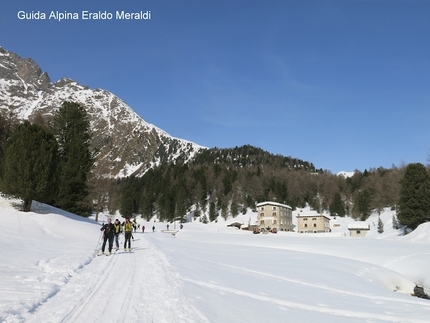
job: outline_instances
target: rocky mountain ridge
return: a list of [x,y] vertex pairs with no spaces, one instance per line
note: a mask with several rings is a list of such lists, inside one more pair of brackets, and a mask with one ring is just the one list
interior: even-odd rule
[[85,107],[88,114],[93,135],[92,146],[97,152],[98,170],[112,177],[123,177],[133,175],[140,176],[152,167],[161,163],[188,161],[200,150],[205,148],[189,141],[172,137],[166,132],[147,122],[122,100],[107,90],[90,88],[70,79],[64,78],[54,83],[50,79],[47,73],[42,71],[35,61],[30,58],[22,58],[0,46],[0,112],[7,115],[11,115],[21,120],[27,119],[31,121],[40,116],[45,120],[50,120],[54,111],[59,108],[64,101],[72,101],[80,104]]

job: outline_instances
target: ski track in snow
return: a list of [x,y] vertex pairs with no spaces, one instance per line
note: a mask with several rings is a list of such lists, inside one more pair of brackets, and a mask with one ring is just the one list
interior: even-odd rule
[[[289,282],[298,285],[324,290],[330,292],[348,295],[368,299],[370,298],[374,300],[394,302],[408,303],[412,304],[416,303],[414,299],[410,300],[400,300],[393,297],[370,296],[369,294],[355,292],[337,288],[321,285],[315,285],[315,284],[300,280],[287,278],[288,277],[263,272],[242,267],[235,266],[227,264],[213,262],[213,266],[221,266],[248,273],[271,278],[275,280]],[[194,280],[184,278],[184,279],[194,283],[198,283]],[[201,261],[211,262],[210,261],[199,259]]]
[[[227,285],[220,279],[203,281],[196,278],[192,271],[186,270],[181,277],[183,281],[206,290],[205,295],[219,294],[226,295],[235,295],[255,301],[263,309],[262,303],[275,305],[281,308],[296,310],[309,313],[314,312],[317,316],[322,314],[322,323],[326,319],[338,322],[344,320],[362,322],[425,323],[429,322],[427,318],[423,319],[411,316],[406,319],[401,313],[412,312],[418,306],[430,309],[426,300],[417,305],[417,300],[413,298],[409,299],[383,296],[335,287],[320,285],[303,280],[289,278],[285,276],[233,265],[211,260],[210,258],[195,257],[191,254],[181,254],[181,263],[187,263],[186,257],[192,264],[205,263],[204,268],[212,268],[215,272],[219,272],[220,277],[232,275],[236,272],[240,272],[242,276],[249,276],[249,281],[257,286],[257,276],[261,276],[265,282],[273,280],[273,284],[282,284],[287,283],[290,289],[292,284],[301,286],[300,290],[308,290],[309,297],[301,301],[299,296],[296,301],[291,301],[279,294],[268,295],[254,290],[247,285],[243,287],[240,283]],[[362,310],[358,307],[350,306],[346,309],[338,306],[337,302],[342,296],[332,297],[336,294],[345,296],[345,302],[361,304],[367,302],[367,310]],[[388,303],[398,303],[396,311],[378,311],[379,305]],[[321,295],[321,292],[325,292],[327,297],[320,300],[316,299],[311,295]],[[356,262],[358,268],[368,268],[365,263]],[[290,316],[289,321],[293,322],[305,322],[300,318],[292,319]],[[181,251],[166,248],[166,251],[176,253]],[[372,268],[380,269],[380,267],[372,266]],[[228,271],[228,274],[224,273],[224,269]],[[360,275],[359,270],[355,275]],[[210,295],[205,297],[211,299]],[[333,303],[332,299],[337,300]]]
[[[226,293],[230,293],[255,299],[262,302],[266,302],[286,307],[299,309],[312,312],[316,312],[336,316],[351,318],[356,318],[362,320],[373,320],[364,322],[373,322],[377,320],[381,322],[406,323],[404,317],[397,317],[394,313],[378,314],[365,312],[357,310],[357,311],[344,310],[339,308],[328,307],[324,304],[319,304],[316,306],[298,302],[293,302],[263,295],[259,295],[236,289],[224,286],[221,286],[211,282],[201,282],[190,279],[184,279],[190,282],[215,291]],[[422,323],[428,323],[428,319],[416,319],[412,318],[407,322]]]
[[143,234],[135,234],[135,239],[132,243],[132,252],[119,251],[109,256],[97,256],[94,251],[94,259],[64,285],[61,289],[29,315],[26,321],[30,323],[49,322],[86,322],[192,322],[210,322],[184,300],[181,290],[179,275],[175,272],[162,252],[146,240]]

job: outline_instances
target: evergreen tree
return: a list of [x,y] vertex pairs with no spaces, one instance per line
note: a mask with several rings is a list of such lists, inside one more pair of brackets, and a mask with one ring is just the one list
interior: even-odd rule
[[414,229],[419,225],[430,220],[430,177],[425,167],[420,163],[414,163],[408,165],[406,168],[404,177],[401,181],[401,186],[398,207],[399,205],[398,219],[402,224]]
[[380,218],[379,216],[378,218],[378,230],[377,230],[379,234],[383,233],[384,231],[384,225],[381,219]]
[[393,229],[398,230],[400,227],[399,222],[396,216],[393,213],[392,219],[392,223]]
[[341,198],[340,194],[339,193],[335,193],[333,202],[331,203],[329,207],[330,213],[333,216],[335,214],[339,216],[344,217],[346,213],[345,209],[345,205]]
[[221,216],[225,219],[223,220],[227,220],[228,216],[228,207],[225,201],[224,200],[221,204]]
[[135,201],[132,196],[127,192],[129,191],[124,191],[122,195],[121,194],[120,207],[120,214],[125,218],[131,218],[135,212]]
[[239,207],[236,201],[236,200],[233,199],[230,206],[230,211],[233,218],[237,217],[237,216],[239,213]]
[[91,169],[93,165],[93,160],[90,149],[90,127],[88,117],[84,108],[77,103],[69,102],[64,102],[58,111],[55,113],[53,121],[53,130],[59,144],[60,160],[59,194],[57,201],[57,205],[66,210],[82,216],[89,216],[92,208],[87,198],[89,193],[87,180]]
[[52,199],[56,194],[55,190],[57,182],[57,169],[59,161],[58,154],[58,145],[53,135],[42,127],[26,121],[17,127],[5,145],[4,155],[5,153],[2,178],[2,189],[5,193],[13,195],[24,200],[24,204],[23,211],[30,211],[32,200],[36,200],[47,203],[52,203]]
[[356,215],[358,217],[363,221],[367,219],[371,212],[370,206],[371,200],[371,194],[369,189],[365,189],[361,191],[360,191],[356,199],[353,211]]
[[205,213],[201,218],[201,222],[205,224],[207,224],[209,222]]
[[209,209],[209,218],[210,222],[215,221],[217,219],[217,215],[215,202],[210,202]]
[[153,193],[148,191],[145,187],[142,193],[142,194],[139,205],[140,205],[140,212],[142,216],[142,218],[146,219],[148,221],[151,219],[154,211],[154,202],[155,202]]
[[186,215],[187,211],[187,191],[184,183],[182,181],[179,186],[176,190],[176,195],[175,202],[176,200],[175,211],[175,218],[182,218]]
[[12,132],[13,132],[14,122],[12,119],[4,117],[4,116],[0,114],[0,160],[2,160],[4,156],[4,151],[3,151],[5,143],[9,138],[10,137]]

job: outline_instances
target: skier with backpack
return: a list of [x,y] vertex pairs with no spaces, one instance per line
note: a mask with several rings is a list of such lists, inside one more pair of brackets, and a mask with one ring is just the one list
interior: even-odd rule
[[111,219],[109,218],[108,217],[107,223],[103,225],[101,229],[100,229],[103,233],[103,242],[101,251],[100,255],[104,254],[107,240],[109,244],[108,247],[109,253],[106,255],[110,255],[112,250],[114,237],[115,233],[115,228],[114,224],[111,223]]
[[114,234],[116,250],[119,250],[119,236],[122,232],[122,228],[121,224],[118,219],[116,219],[114,224],[115,230],[115,236]]
[[[131,240],[133,228],[133,224],[130,222],[129,218],[126,218],[124,225],[124,232],[125,236],[124,245],[124,250],[127,251],[127,250],[130,251],[131,249]],[[128,241],[128,249],[126,248],[127,244]]]

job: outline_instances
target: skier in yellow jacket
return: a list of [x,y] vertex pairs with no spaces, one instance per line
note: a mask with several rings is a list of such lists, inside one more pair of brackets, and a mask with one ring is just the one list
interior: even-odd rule
[[[125,233],[124,250],[126,251],[130,251],[131,249],[131,239],[133,227],[133,224],[131,223],[129,218],[126,218],[124,225],[124,235]],[[127,247],[127,241],[128,243],[128,250]]]
[[119,250],[119,236],[122,232],[122,227],[120,222],[117,218],[114,223],[115,231],[115,236],[114,240],[115,242],[116,250]]

